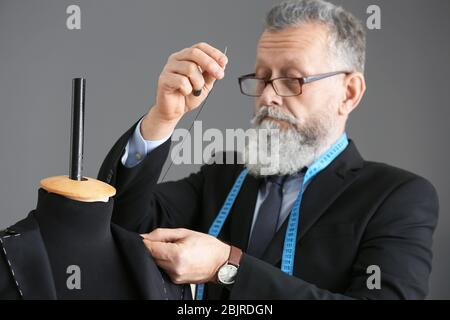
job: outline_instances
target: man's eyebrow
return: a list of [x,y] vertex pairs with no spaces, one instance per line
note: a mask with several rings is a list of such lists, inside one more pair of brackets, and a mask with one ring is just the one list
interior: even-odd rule
[[[285,74],[291,71],[298,72],[302,75],[300,76],[304,76],[306,75],[306,71],[303,67],[301,63],[302,62],[297,59],[290,59],[292,60],[287,60],[285,65],[284,65],[280,71]],[[255,72],[259,70],[264,71],[271,71],[270,67],[262,60],[257,60],[255,66]]]
[[[286,75],[294,73],[296,77],[297,76],[306,76],[306,72],[305,72],[300,68],[296,66],[285,66],[287,67],[283,67],[280,71],[282,75]],[[255,71],[255,73],[259,71],[260,72],[266,74],[271,74],[272,72],[273,71],[269,68],[264,66],[256,66]]]
[[287,66],[283,68],[282,67],[281,72],[286,74],[293,71],[296,72],[300,73],[301,76],[304,76],[305,74],[305,72],[298,66]]
[[294,59],[292,60],[288,60],[281,70],[283,73],[287,73],[289,71],[293,71],[300,72],[301,75],[305,75],[305,70],[302,63],[299,59]]

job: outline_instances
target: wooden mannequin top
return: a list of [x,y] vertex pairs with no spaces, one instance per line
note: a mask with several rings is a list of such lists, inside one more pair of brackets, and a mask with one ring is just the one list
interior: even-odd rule
[[70,199],[85,202],[108,202],[109,198],[116,194],[115,188],[108,184],[93,178],[85,178],[82,174],[84,135],[84,116],[85,88],[86,82],[85,78],[74,78],[72,81],[72,114],[71,137],[70,162],[69,176],[55,176],[46,178],[40,181],[40,186],[48,192],[60,195]]
[[80,181],[70,179],[68,176],[54,176],[40,180],[40,186],[47,191],[53,193],[63,196],[67,198],[84,202],[94,202],[98,201],[107,202],[110,198],[116,194],[116,189],[112,186],[99,180],[87,177]]

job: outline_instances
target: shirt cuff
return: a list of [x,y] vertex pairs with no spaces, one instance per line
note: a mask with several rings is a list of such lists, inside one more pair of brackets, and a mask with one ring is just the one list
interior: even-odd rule
[[126,167],[129,168],[133,167],[139,164],[145,157],[145,156],[168,140],[171,136],[173,132],[165,138],[158,140],[145,140],[142,136],[140,129],[143,117],[138,123],[133,134],[130,138],[125,148],[125,151],[121,159],[122,164]]

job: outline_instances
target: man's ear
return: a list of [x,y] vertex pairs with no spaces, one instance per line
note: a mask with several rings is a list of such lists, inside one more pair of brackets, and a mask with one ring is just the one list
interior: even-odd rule
[[339,114],[347,116],[357,107],[361,100],[363,96],[366,89],[365,79],[363,74],[359,72],[355,72],[348,75],[344,78],[344,87],[345,93],[340,105],[339,110]]

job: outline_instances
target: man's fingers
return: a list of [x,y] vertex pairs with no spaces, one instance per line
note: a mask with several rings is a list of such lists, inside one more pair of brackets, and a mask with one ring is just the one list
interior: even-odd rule
[[191,94],[193,90],[192,84],[191,83],[187,77],[179,74],[169,72],[169,73],[165,74],[164,77],[164,85],[168,87],[173,90],[178,90],[185,96],[187,96]]
[[[165,83],[168,87],[177,89],[185,96],[192,94],[200,96],[204,87],[209,92],[212,88],[215,80],[224,78],[224,70],[228,60],[225,54],[219,50],[206,43],[198,43],[189,48],[185,48],[179,52],[172,54],[169,58],[169,62],[167,65]],[[175,76],[182,77],[186,79],[179,79]]]
[[158,228],[153,231],[149,233],[144,235],[145,240],[160,242],[175,242],[187,236],[189,230],[181,228],[175,229]]
[[173,263],[167,260],[158,259],[154,259],[157,266],[165,270],[166,272],[169,276],[171,278],[175,275],[173,270]]
[[149,241],[145,239],[143,241],[145,245],[149,250],[157,266],[165,270],[173,282],[178,284],[182,282],[177,282],[180,280],[179,275],[176,270],[176,263],[173,263],[176,259],[177,252],[175,252],[177,249],[177,245],[172,243],[156,242]]
[[190,282],[182,275],[178,273],[177,272],[174,268],[174,266],[172,262],[168,261],[155,259],[155,263],[156,263],[158,267],[162,268],[169,277],[173,283],[178,284],[195,283],[195,281]]
[[144,244],[150,252],[152,256],[153,257],[158,260],[170,261],[174,255],[176,250],[176,245],[172,243],[160,242],[150,241],[146,239],[143,240]]
[[211,57],[216,61],[217,61],[222,68],[226,68],[225,67],[228,62],[228,59],[225,53],[214,47],[205,42],[201,42],[192,46],[192,47],[200,49]]
[[222,79],[224,76],[224,67],[221,66],[218,61],[217,61],[210,56],[199,48],[191,47],[192,48],[187,48],[181,51],[175,58],[180,61],[185,60],[191,61],[197,64],[203,71],[207,71],[211,75],[217,79]]
[[205,81],[203,76],[199,69],[198,65],[193,62],[189,61],[175,61],[171,66],[169,70],[170,71],[183,76],[187,77],[191,84],[194,90],[200,90],[204,87]]

